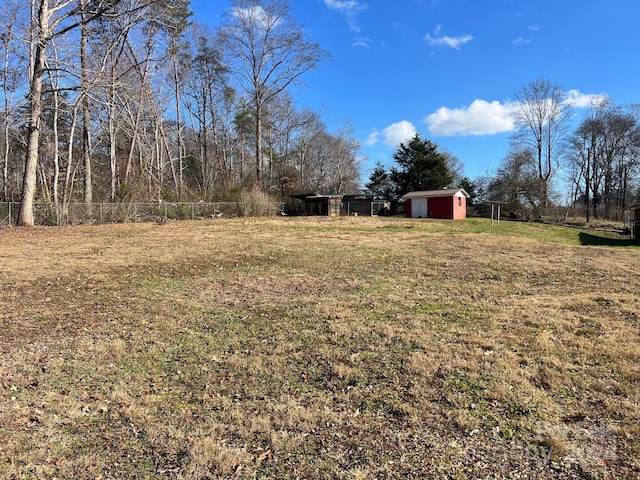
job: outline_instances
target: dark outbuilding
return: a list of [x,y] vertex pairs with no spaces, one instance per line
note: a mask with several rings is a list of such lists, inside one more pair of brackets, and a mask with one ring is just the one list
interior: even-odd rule
[[630,226],[629,224],[631,234],[631,238],[640,239],[640,204],[630,206],[631,215],[630,222]]
[[381,210],[388,209],[388,202],[376,199],[374,196],[361,194],[331,194],[327,195],[311,194],[300,194],[291,196],[292,201],[298,201],[291,213],[312,216],[371,216],[380,214]]

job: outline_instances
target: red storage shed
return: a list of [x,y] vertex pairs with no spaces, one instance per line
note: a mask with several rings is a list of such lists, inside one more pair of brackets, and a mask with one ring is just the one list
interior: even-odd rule
[[460,219],[466,218],[466,206],[469,195],[463,188],[451,189],[425,191],[417,191],[408,193],[402,197],[405,201],[405,208],[406,216],[412,218]]

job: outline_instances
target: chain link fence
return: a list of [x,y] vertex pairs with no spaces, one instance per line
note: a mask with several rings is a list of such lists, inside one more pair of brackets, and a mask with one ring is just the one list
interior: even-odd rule
[[[34,216],[36,225],[69,225],[119,223],[134,222],[164,222],[170,220],[192,220],[227,217],[273,216],[278,215],[284,210],[284,203],[270,203],[214,202],[215,203],[197,202],[193,203],[181,202],[137,203],[71,203],[56,207],[53,203],[34,203]],[[0,225],[8,225],[16,223],[20,207],[20,202],[0,202]]]

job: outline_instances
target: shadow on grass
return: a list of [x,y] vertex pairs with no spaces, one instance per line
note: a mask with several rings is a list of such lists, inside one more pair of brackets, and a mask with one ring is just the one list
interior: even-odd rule
[[581,245],[590,246],[604,246],[625,247],[640,246],[637,240],[629,238],[611,238],[604,236],[583,232],[579,233],[579,240]]

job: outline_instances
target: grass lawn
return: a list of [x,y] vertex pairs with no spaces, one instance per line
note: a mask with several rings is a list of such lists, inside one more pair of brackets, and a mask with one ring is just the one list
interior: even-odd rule
[[336,219],[316,218],[247,219],[53,228],[0,228],[0,479],[142,479],[269,478],[273,479],[530,478],[640,478],[640,247],[613,235],[555,226],[470,219],[456,222],[357,217]]

